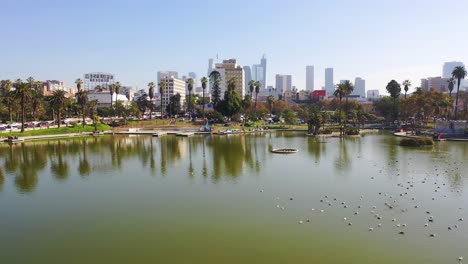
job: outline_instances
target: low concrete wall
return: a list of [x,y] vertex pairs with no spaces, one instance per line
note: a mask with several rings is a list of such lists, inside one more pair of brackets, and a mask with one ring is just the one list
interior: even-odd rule
[[450,120],[452,121],[444,120],[436,120],[435,128],[434,131],[438,133],[455,134],[465,134],[465,132],[468,127],[468,122],[464,120]]

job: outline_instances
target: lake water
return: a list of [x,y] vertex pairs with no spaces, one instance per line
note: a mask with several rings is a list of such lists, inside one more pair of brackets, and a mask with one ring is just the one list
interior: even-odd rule
[[[398,139],[389,135],[379,134],[350,139],[329,138],[322,140],[306,137],[299,133],[274,132],[260,135],[198,136],[187,138],[168,136],[157,138],[146,136],[112,136],[31,142],[14,145],[0,144],[0,263],[288,263],[459,263],[458,258],[464,256],[468,261],[468,200],[467,189],[468,143],[439,142],[432,148],[407,148],[398,146]],[[269,149],[280,147],[297,148],[299,153],[286,155],[270,153]]]

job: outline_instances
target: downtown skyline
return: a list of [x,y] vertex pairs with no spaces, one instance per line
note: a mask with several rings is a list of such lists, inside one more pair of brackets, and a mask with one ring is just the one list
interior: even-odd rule
[[[286,6],[280,1],[239,1],[239,7],[208,0],[202,4],[190,1],[177,1],[170,3],[152,3],[148,1],[137,1],[137,5],[127,1],[94,3],[89,1],[66,3],[43,1],[10,1],[3,4],[6,10],[0,18],[5,27],[0,28],[1,35],[10,36],[9,41],[0,42],[0,79],[26,78],[32,76],[39,80],[54,79],[64,81],[69,87],[86,72],[101,71],[115,74],[115,79],[139,89],[146,89],[148,82],[157,80],[157,71],[175,70],[182,76],[194,71],[199,78],[206,75],[208,59],[218,57],[220,62],[224,59],[236,58],[240,66],[256,65],[264,53],[268,61],[266,86],[274,84],[276,74],[292,75],[292,84],[300,89],[306,89],[306,65],[314,65],[314,89],[320,89],[325,83],[324,68],[334,68],[334,84],[343,79],[354,80],[356,76],[366,79],[366,90],[375,89],[386,95],[385,86],[392,78],[400,82],[409,78],[413,84],[411,90],[418,86],[422,78],[442,76],[442,63],[450,61],[468,61],[468,51],[459,47],[467,47],[468,40],[462,36],[456,39],[459,33],[454,25],[464,22],[462,16],[456,15],[455,9],[468,9],[468,3],[429,1],[378,3],[370,1],[355,1],[351,3],[340,1],[315,1],[311,3],[303,1],[292,1]],[[273,16],[259,17],[254,14],[262,8],[267,13],[273,14],[282,11],[283,18],[279,20]],[[192,11],[181,13],[176,22],[171,19],[177,9]],[[396,13],[403,19],[393,20],[387,18]],[[222,33],[222,37],[212,37],[213,31]],[[42,15],[54,13],[54,18]],[[329,19],[332,15],[341,19]],[[111,19],[119,16],[126,19]]]

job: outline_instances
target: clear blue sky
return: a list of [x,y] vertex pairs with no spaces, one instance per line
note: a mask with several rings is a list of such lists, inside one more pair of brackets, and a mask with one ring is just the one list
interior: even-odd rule
[[305,88],[305,65],[315,65],[316,89],[324,85],[324,68],[332,66],[335,70],[335,82],[359,76],[367,80],[366,88],[384,90],[389,80],[394,79],[400,82],[408,78],[418,87],[420,77],[441,76],[443,62],[455,60],[468,63],[468,23],[465,17],[468,10],[468,1],[436,0],[352,0],[321,1],[315,0],[247,0],[225,1],[217,0],[191,1],[187,0],[153,1],[118,1],[0,0],[0,31],[0,79],[26,78],[32,76],[39,80],[52,79],[62,80],[71,85],[86,72],[96,71],[111,72],[124,84],[145,88],[148,82],[155,81],[157,70],[177,70],[181,75],[193,70],[200,77],[206,74],[208,58],[219,55],[219,59],[237,58],[240,65],[251,65],[259,62],[262,54],[266,54],[268,61],[267,76],[269,85],[274,84],[274,74],[292,74],[293,84],[300,88]]

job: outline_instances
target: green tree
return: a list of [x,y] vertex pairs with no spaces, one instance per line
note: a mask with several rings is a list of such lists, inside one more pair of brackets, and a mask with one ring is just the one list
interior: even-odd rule
[[224,100],[220,101],[220,102],[217,109],[215,109],[224,115],[224,116],[228,116],[232,117],[232,116],[241,112],[241,100],[239,96],[234,89],[229,89],[225,92],[224,96]]
[[399,83],[394,80],[392,80],[387,84],[386,89],[390,95],[393,99],[393,110],[394,120],[397,120],[398,118],[398,114],[396,110],[396,102],[399,97],[401,93],[401,88]]
[[50,96],[50,101],[51,107],[55,110],[57,117],[58,125],[59,129],[61,125],[61,121],[62,113],[64,110],[67,103],[67,99],[65,96],[65,91],[63,90],[57,90],[53,92],[51,98]]
[[213,107],[215,110],[218,106],[218,104],[221,100],[221,91],[220,87],[221,81],[220,73],[218,71],[214,71],[210,73],[210,76],[209,76],[212,83],[212,98]]
[[308,112],[308,120],[307,118],[308,132],[310,134],[316,135],[320,132],[319,131],[322,126],[324,120],[323,119],[323,114],[318,105],[314,104],[310,108]]
[[14,93],[16,98],[20,101],[21,115],[21,121],[22,125],[21,128],[21,132],[24,132],[25,125],[26,111],[26,104],[31,100],[32,94],[31,89],[32,91],[32,85],[34,81],[33,77],[29,77],[27,83],[23,83],[21,79],[17,79],[14,85],[15,89]]
[[176,94],[170,97],[170,101],[166,108],[166,111],[170,113],[171,117],[173,115],[179,115],[181,111],[181,105],[180,101],[181,97],[179,93]]
[[449,93],[450,97],[451,97],[452,92],[454,88],[455,80],[456,79],[452,77],[447,80]]
[[0,82],[1,90],[1,94],[3,101],[7,107],[8,111],[9,118],[11,123],[13,122],[12,111],[15,99],[14,94],[11,90],[13,83],[9,80],[3,80]]
[[155,93],[154,88],[155,90],[155,86],[154,82],[150,82],[149,84],[148,82],[148,88],[149,86],[148,93],[150,100],[149,104],[150,106],[150,115],[149,119],[153,118],[152,117],[152,114],[151,114],[153,110],[153,100]]
[[208,80],[206,77],[202,77],[204,78],[201,78],[202,91],[202,95],[203,99],[202,98],[203,107],[202,105],[203,109],[203,120],[205,120],[205,90],[207,86]]
[[405,93],[404,97],[406,100],[408,90],[409,90],[410,85],[411,87],[411,82],[409,80],[405,80],[404,82],[403,80],[402,86],[403,84]]
[[285,109],[282,113],[282,117],[283,117],[286,124],[288,125],[292,125],[296,124],[296,120],[297,120],[295,112],[289,109]]
[[467,76],[467,72],[464,66],[459,66],[455,67],[452,73],[452,77],[457,80],[457,90],[455,104],[455,120],[459,119],[458,118],[458,106],[459,90],[461,82],[461,80],[465,78]]

